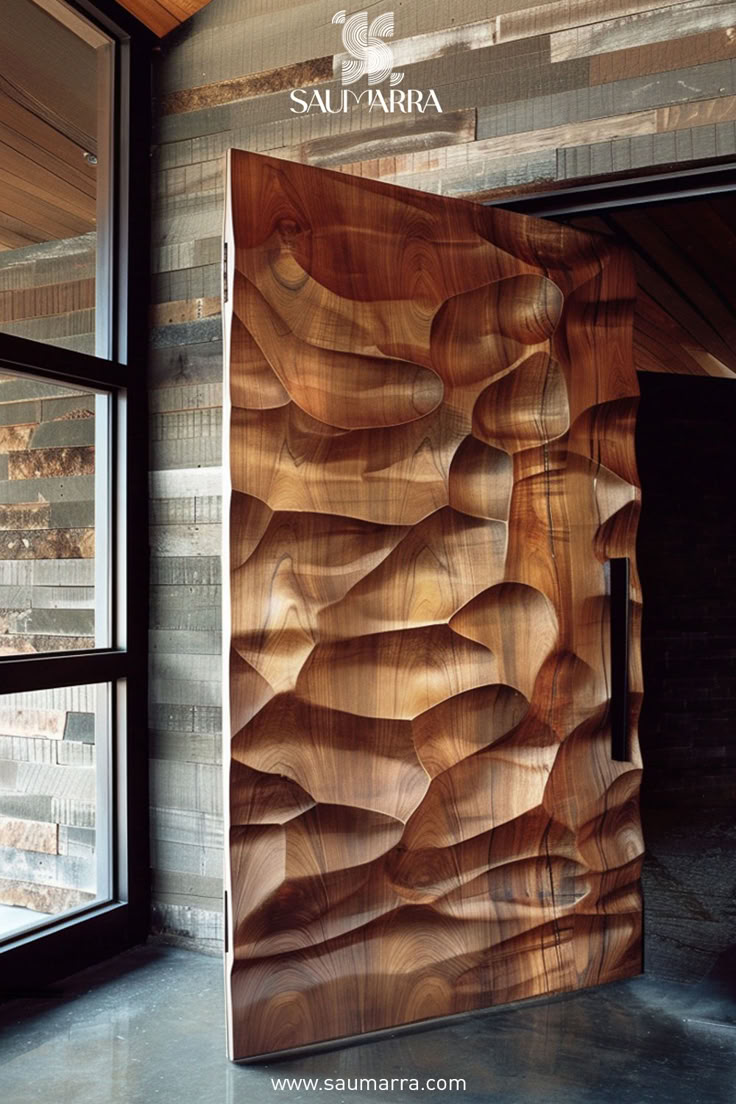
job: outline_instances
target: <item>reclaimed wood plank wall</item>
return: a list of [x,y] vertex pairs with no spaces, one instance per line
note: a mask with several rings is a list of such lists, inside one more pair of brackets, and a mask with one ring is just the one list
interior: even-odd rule
[[[54,915],[90,902],[95,897],[96,869],[95,702],[94,687],[82,686],[46,691],[0,695],[0,902]],[[21,566],[39,567],[39,562],[21,561]],[[0,568],[6,568],[9,561],[0,561]],[[42,587],[27,587],[39,593]],[[54,561],[40,561],[42,567]]]
[[15,249],[0,250],[0,330],[5,333],[49,343],[81,352],[95,354],[95,291],[96,235],[93,231],[70,238],[22,245]]
[[[0,376],[0,656],[94,648],[94,509],[94,400],[89,394],[2,372]],[[93,900],[96,875],[95,838],[96,811],[94,690],[87,685],[45,691],[0,694],[0,903],[55,914]],[[19,270],[16,264],[4,268],[0,260],[0,280]],[[32,260],[20,266],[25,279],[33,273]]]
[[234,146],[448,195],[483,197],[508,189],[549,188],[572,180],[736,157],[736,3],[702,0],[554,0],[533,6],[518,0],[407,1],[396,7],[395,59],[405,74],[404,87],[436,90],[443,114],[392,114],[357,108],[346,114],[292,114],[291,88],[339,90],[334,57],[341,47],[339,28],[331,24],[336,0],[215,0],[164,41],[158,58],[153,161],[154,209],[151,357],[152,682],[151,693],[154,926],[169,935],[219,950],[221,926],[220,500],[222,357],[219,295],[224,151]]

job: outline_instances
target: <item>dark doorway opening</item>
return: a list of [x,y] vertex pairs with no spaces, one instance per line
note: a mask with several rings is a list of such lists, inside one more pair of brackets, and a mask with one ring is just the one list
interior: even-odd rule
[[640,373],[641,398],[637,426],[637,453],[643,504],[636,551],[644,596],[642,638],[645,693],[640,728],[644,769],[642,807],[647,855],[645,883],[645,969],[674,980],[697,982],[714,972],[724,983],[733,968],[729,951],[736,934],[736,550],[736,518],[732,480],[736,414],[736,380]]

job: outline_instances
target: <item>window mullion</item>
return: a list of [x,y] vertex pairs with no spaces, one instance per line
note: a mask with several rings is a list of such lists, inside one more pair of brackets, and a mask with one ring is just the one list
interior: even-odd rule
[[0,693],[16,693],[103,682],[111,682],[128,677],[129,665],[128,653],[120,649],[108,649],[38,655],[23,655],[0,659]]
[[43,344],[15,335],[0,333],[0,367],[15,371],[21,370],[51,378],[61,383],[79,384],[111,390],[125,388],[128,382],[129,370],[127,366],[114,361],[104,360],[85,353],[61,348],[48,344]]

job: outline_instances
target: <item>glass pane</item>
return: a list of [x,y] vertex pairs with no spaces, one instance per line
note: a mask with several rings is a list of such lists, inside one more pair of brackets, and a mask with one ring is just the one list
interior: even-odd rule
[[28,377],[0,372],[0,655],[69,651],[109,646],[107,563],[107,430],[109,397]]
[[102,684],[0,695],[0,940],[94,903],[110,899],[110,825],[108,793],[110,686]]
[[108,282],[103,271],[107,253],[104,229],[109,208],[112,42],[60,0],[3,0],[0,27],[0,291],[0,331],[105,357],[110,356],[105,301]]

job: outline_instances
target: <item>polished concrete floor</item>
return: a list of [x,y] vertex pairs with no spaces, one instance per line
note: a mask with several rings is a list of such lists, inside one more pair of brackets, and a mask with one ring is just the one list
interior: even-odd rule
[[[148,945],[58,985],[52,995],[9,1002],[0,1007],[0,1101],[5,1104],[263,1104],[270,1101],[390,1104],[420,1101],[507,1104],[736,1104],[736,1009],[727,985],[685,986],[644,977],[545,1002],[526,1003],[356,1045],[267,1064],[234,1066],[224,1056],[222,973],[219,960],[179,949]],[[357,1079],[403,1078],[423,1084],[430,1078],[464,1078],[465,1091],[406,1089],[352,1088]],[[275,1078],[345,1078],[346,1089],[276,1088]]]

